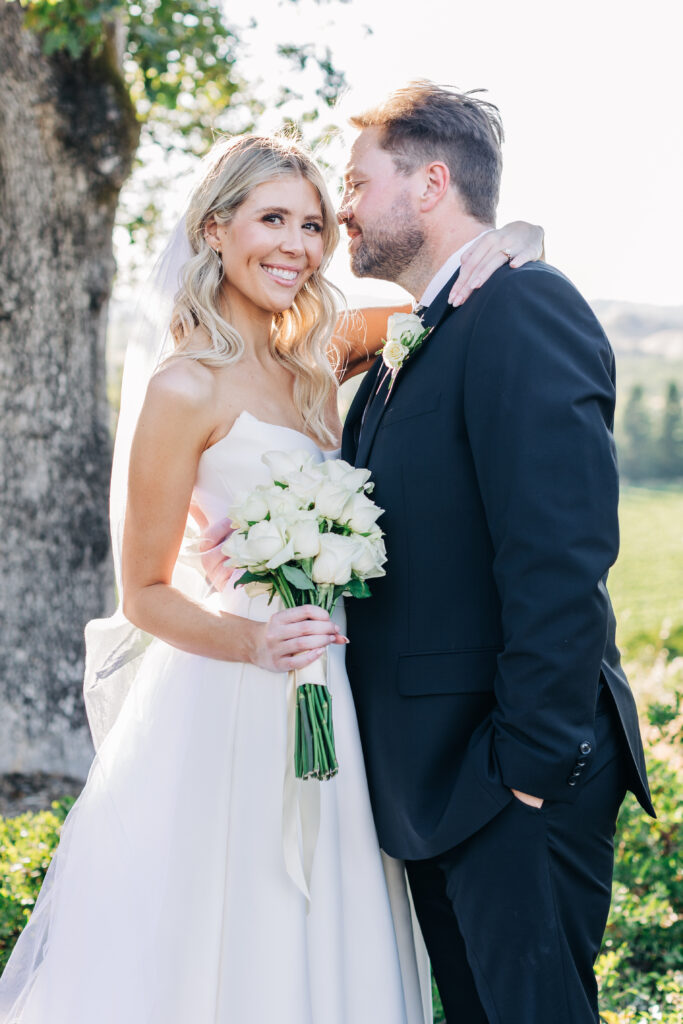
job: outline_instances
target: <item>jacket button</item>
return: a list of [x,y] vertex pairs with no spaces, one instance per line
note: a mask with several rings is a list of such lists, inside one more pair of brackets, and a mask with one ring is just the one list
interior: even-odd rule
[[581,768],[585,767],[586,763],[586,761],[581,760],[580,762],[578,759],[575,763],[577,767]]
[[577,767],[572,772],[570,777],[573,778],[577,778],[581,775],[582,769]]
[[580,754],[584,756],[589,755],[592,751],[592,746],[590,742],[585,741],[580,744],[579,749]]
[[571,787],[575,787],[577,784],[577,779],[572,777],[568,777],[567,784]]

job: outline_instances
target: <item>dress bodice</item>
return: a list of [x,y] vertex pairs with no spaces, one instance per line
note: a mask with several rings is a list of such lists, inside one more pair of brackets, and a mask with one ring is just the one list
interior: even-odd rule
[[321,451],[310,437],[294,429],[260,420],[247,411],[242,411],[226,436],[204,451],[200,459],[194,491],[194,498],[210,523],[227,517],[229,507],[239,501],[256,486],[272,483],[269,470],[261,460],[262,455],[270,451],[303,451],[320,461],[340,456],[338,451]]

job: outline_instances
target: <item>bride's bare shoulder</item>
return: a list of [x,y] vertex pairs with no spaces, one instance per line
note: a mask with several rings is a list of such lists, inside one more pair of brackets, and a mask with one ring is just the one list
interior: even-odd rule
[[184,405],[204,406],[214,398],[216,383],[216,375],[214,370],[192,357],[185,355],[174,355],[165,361],[154,374],[150,380],[147,395],[148,400],[179,402]]
[[201,449],[215,427],[217,396],[215,371],[195,359],[185,356],[174,356],[165,361],[152,376],[149,382],[139,422],[151,435],[156,435],[161,431],[170,438],[177,437]]

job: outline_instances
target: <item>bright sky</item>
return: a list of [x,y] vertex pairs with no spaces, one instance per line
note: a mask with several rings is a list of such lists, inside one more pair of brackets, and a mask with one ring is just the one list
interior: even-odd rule
[[[506,131],[504,182],[498,220],[527,219],[545,226],[547,258],[571,278],[588,299],[607,298],[659,304],[683,305],[683,2],[679,0],[572,0],[571,4],[537,0],[416,0],[412,17],[401,17],[398,0],[352,0],[347,5],[259,0],[252,9],[260,24],[254,39],[254,67],[262,75],[276,42],[328,44],[354,90],[353,104],[357,109],[410,78],[425,77],[465,89],[485,87],[501,111]],[[374,282],[362,285],[349,274],[342,248],[330,276],[349,294],[390,294]],[[293,75],[291,87],[301,88]]]

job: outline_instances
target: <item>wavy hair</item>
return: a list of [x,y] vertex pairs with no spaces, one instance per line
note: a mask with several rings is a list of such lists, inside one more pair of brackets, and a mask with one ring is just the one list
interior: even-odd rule
[[[239,360],[245,351],[243,338],[221,313],[222,261],[204,238],[205,225],[211,217],[221,224],[228,223],[255,187],[284,176],[299,175],[312,184],[320,198],[323,222],[322,230],[323,254],[321,264],[300,289],[291,307],[274,315],[270,346],[271,355],[294,374],[294,402],[309,432],[327,446],[336,440],[326,423],[325,413],[330,393],[336,382],[329,352],[329,345],[338,313],[335,298],[342,294],[326,280],[324,274],[340,237],[334,209],[321,172],[312,156],[299,144],[283,136],[266,137],[247,134],[222,140],[214,146],[207,158],[208,169],[191,197],[185,219],[187,235],[193,255],[183,267],[180,288],[175,298],[170,328],[175,346],[174,355],[189,357],[210,366],[224,366]],[[211,342],[204,348],[190,347],[190,340],[198,325],[205,329]]]

